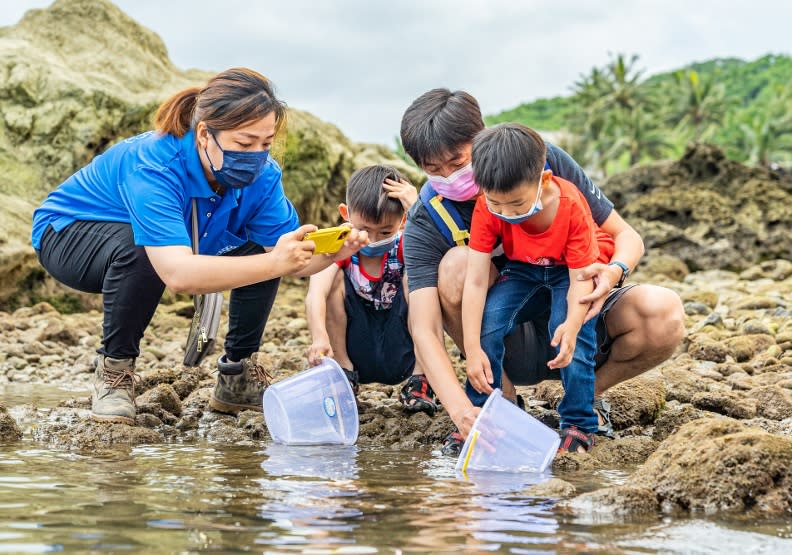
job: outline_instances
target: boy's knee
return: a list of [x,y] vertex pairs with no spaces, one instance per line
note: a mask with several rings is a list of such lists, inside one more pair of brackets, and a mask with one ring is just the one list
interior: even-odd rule
[[454,247],[447,252],[442,259],[438,267],[438,291],[441,302],[447,306],[461,306],[463,289],[464,285],[467,266],[467,261],[468,247]]

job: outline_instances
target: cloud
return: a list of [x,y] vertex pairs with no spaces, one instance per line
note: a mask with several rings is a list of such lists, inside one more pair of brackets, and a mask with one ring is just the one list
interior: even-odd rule
[[[565,94],[580,74],[607,62],[609,52],[637,53],[649,74],[717,56],[751,59],[769,52],[789,53],[788,23],[792,18],[792,4],[761,0],[751,2],[660,0],[594,2],[587,0],[487,0],[406,0],[394,3],[374,0],[337,0],[332,2],[217,0],[116,0],[120,8],[162,36],[176,65],[217,71],[235,65],[250,65],[273,79],[282,97],[291,105],[308,110],[337,125],[355,140],[391,144],[398,131],[402,112],[417,95],[437,86],[466,89],[478,98],[485,113],[493,113],[539,97]],[[43,7],[47,1],[16,0],[13,10],[4,10],[0,24],[13,24],[27,7]]]

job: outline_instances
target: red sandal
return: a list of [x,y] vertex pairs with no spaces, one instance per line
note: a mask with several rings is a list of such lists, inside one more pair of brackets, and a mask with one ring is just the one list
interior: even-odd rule
[[405,410],[412,412],[417,412],[422,411],[433,417],[437,409],[433,391],[424,375],[412,375],[401,389],[399,396]]
[[558,449],[558,453],[562,453],[566,452],[573,453],[579,452],[581,446],[586,452],[590,451],[593,446],[595,441],[595,437],[593,433],[586,433],[575,426],[571,426],[568,428],[562,429],[560,433],[561,439],[561,443]]

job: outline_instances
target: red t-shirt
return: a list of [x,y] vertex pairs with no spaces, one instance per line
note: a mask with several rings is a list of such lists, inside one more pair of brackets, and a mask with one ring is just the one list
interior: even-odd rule
[[609,261],[614,251],[614,240],[601,230],[593,221],[589,206],[575,184],[553,175],[552,180],[560,189],[559,207],[551,226],[542,233],[534,234],[525,231],[522,224],[510,224],[494,216],[489,210],[483,195],[478,198],[473,214],[469,247],[479,252],[490,253],[501,239],[506,257],[511,260],[546,266],[563,265],[573,269],[581,268],[598,261],[604,263]]

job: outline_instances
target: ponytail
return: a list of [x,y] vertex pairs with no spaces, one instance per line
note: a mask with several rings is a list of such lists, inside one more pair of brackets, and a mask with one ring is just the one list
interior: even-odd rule
[[286,105],[275,97],[272,84],[268,79],[259,73],[247,68],[231,68],[212,77],[204,88],[194,87],[182,90],[164,102],[156,112],[154,123],[157,130],[164,134],[170,134],[181,138],[201,120],[211,129],[216,130],[234,129],[274,112],[276,121],[276,132],[281,128],[286,116]]
[[192,87],[181,91],[177,93],[164,102],[158,109],[155,116],[154,123],[157,130],[165,134],[171,134],[177,137],[182,137],[190,130],[193,117],[193,113],[197,104],[198,96],[202,89],[199,87]]

